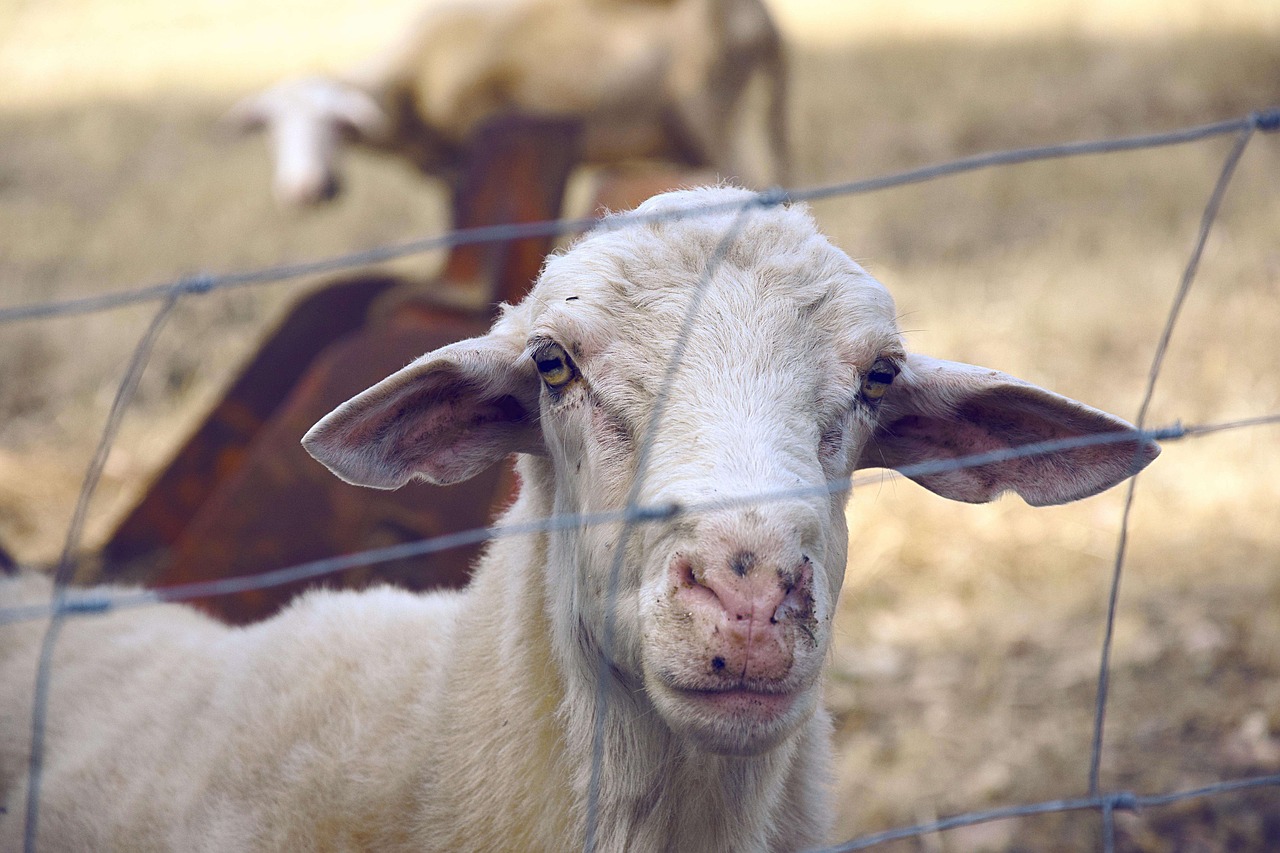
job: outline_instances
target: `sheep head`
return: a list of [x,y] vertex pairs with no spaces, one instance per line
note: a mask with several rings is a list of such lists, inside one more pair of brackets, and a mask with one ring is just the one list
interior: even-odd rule
[[[719,213],[598,230],[550,261],[526,300],[505,312],[488,335],[433,352],[337,409],[307,433],[306,448],[344,480],[391,489],[415,477],[448,484],[514,452],[530,454],[524,487],[546,490],[546,508],[558,513],[601,513],[639,505],[703,509],[640,524],[575,525],[549,533],[545,583],[556,634],[553,644],[566,671],[593,672],[602,654],[623,698],[652,708],[669,728],[714,753],[756,754],[778,745],[813,715],[848,551],[844,492],[826,487],[861,467],[895,467],[1056,438],[1132,430],[1117,418],[1000,373],[908,353],[896,325],[894,303],[883,286],[822,237],[803,208],[753,209],[724,246],[736,213]],[[1118,442],[950,472],[915,473],[915,480],[945,497],[985,502],[1010,489],[1034,505],[1074,500],[1110,487],[1152,461],[1159,448],[1138,436]],[[667,194],[646,202],[639,214],[750,200],[743,191],[722,188]]]
[[287,80],[243,99],[233,106],[223,118],[223,125],[241,133],[266,129],[274,162],[273,190],[278,202],[286,206],[308,206],[328,201],[336,196],[340,188],[337,159],[342,140],[352,138],[375,142],[383,139],[391,132],[391,122],[385,111],[371,95],[352,85],[321,77],[307,77]]

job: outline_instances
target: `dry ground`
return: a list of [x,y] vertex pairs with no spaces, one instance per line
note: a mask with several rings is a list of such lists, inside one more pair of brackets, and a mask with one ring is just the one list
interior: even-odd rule
[[[239,93],[301,68],[335,68],[375,47],[415,3],[397,0],[368,13],[354,0],[279,3],[68,0],[0,3],[0,196],[0,306],[115,290],[199,271],[234,271],[436,233],[444,224],[441,193],[393,162],[354,156],[343,203],[305,217],[278,212],[267,195],[267,163],[260,143],[220,138],[212,123]],[[982,508],[948,503],[900,480],[858,489],[850,506],[853,546],[828,694],[837,717],[839,837],[976,809],[1084,793],[1102,616],[1116,545],[1122,489],[1069,507],[1033,510],[1009,498]],[[890,4],[792,0],[776,5],[793,46],[798,183],[805,185],[862,177],[993,148],[1184,127],[1280,103],[1280,9],[1270,2]],[[816,206],[823,227],[894,290],[915,349],[1001,368],[1133,418],[1153,351],[1228,140],[1175,148],[1008,168]],[[1105,787],[1157,793],[1280,768],[1280,426],[1172,442],[1139,484],[1121,600],[1102,780]],[[121,370],[150,313],[146,308],[0,327],[0,539],[27,561],[54,556]],[[1280,411],[1280,137],[1257,137],[1239,168],[1158,385],[1150,423],[1223,421]],[[102,536],[289,302],[315,282],[296,282],[187,300],[163,336],[90,518],[90,538]],[[1273,788],[1120,817],[1121,849],[1203,851],[1280,849],[1280,790]],[[994,824],[884,848],[927,851],[1096,849],[1099,818],[1089,813]],[[440,259],[424,256],[400,266],[429,271]]]

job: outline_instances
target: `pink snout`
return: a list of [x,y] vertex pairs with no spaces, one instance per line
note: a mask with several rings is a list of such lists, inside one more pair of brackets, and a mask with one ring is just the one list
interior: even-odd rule
[[316,205],[330,201],[340,193],[340,184],[336,174],[323,168],[297,169],[291,172],[285,172],[282,167],[276,177],[273,188],[278,203],[284,206],[302,207]]
[[705,660],[694,663],[694,667],[716,682],[761,685],[784,680],[790,673],[795,659],[797,638],[814,644],[815,629],[812,566],[806,556],[783,568],[762,559],[752,550],[738,550],[716,559],[679,554],[670,563],[675,605],[688,613],[700,631]]

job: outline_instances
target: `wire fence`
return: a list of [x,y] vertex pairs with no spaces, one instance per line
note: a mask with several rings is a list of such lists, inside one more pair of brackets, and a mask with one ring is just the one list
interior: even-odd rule
[[[622,528],[609,574],[603,649],[613,644],[614,609],[626,540],[638,525],[727,508],[824,493],[844,493],[872,477],[849,477],[814,487],[730,497],[696,504],[648,506],[639,502],[652,444],[667,404],[663,395],[656,400],[637,446],[636,473],[624,509],[612,512],[556,516],[531,522],[462,531],[412,543],[325,559],[256,575],[133,592],[71,589],[70,583],[90,501],[152,349],[174,308],[188,296],[365,266],[398,257],[466,244],[573,233],[593,228],[621,229],[656,220],[731,213],[735,216],[705,266],[683,322],[686,332],[698,319],[701,300],[715,270],[754,210],[779,204],[866,193],[982,169],[1036,161],[1184,144],[1229,135],[1236,136],[1203,212],[1199,230],[1154,353],[1137,420],[1137,430],[1048,442],[900,468],[901,476],[920,476],[1111,442],[1174,441],[1280,423],[1280,413],[1227,422],[1147,429],[1147,414],[1182,307],[1195,280],[1203,250],[1235,170],[1256,131],[1280,130],[1280,107],[1234,119],[1165,133],[1010,150],[970,157],[880,177],[801,190],[775,190],[757,194],[745,203],[652,214],[626,214],[606,220],[570,219],[454,231],[410,242],[311,262],[222,275],[202,275],[100,296],[0,309],[0,324],[102,311],[143,302],[162,302],[138,343],[114,399],[96,452],[86,473],[54,575],[54,592],[49,604],[0,609],[0,626],[48,618],[39,654],[32,717],[24,839],[26,853],[36,849],[53,649],[66,620],[113,611],[271,587],[332,574],[346,569],[429,554],[494,538],[621,522]],[[1280,785],[1280,774],[1230,780],[1196,789],[1148,795],[1102,790],[1098,773],[1107,712],[1111,652],[1137,477],[1128,483],[1111,581],[1099,667],[1087,796],[974,812],[858,838],[825,849],[825,853],[860,850],[881,844],[980,823],[1069,811],[1094,810],[1102,816],[1101,841],[1104,850],[1115,849],[1114,813]],[[600,713],[594,739],[584,851],[596,849],[599,776],[603,758],[603,717]],[[667,377],[681,369],[687,335],[681,334],[668,359]],[[598,708],[605,702],[606,659],[600,655]]]

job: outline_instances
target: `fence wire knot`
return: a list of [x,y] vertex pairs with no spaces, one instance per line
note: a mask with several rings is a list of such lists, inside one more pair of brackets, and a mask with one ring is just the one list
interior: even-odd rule
[[1104,797],[1104,806],[1113,811],[1137,811],[1141,805],[1139,797],[1132,792],[1115,792]]
[[1155,441],[1172,440],[1183,438],[1187,435],[1187,431],[1180,420],[1173,425],[1149,431],[1149,435]]
[[775,186],[757,193],[753,203],[758,206],[764,208],[768,208],[781,205],[790,201],[791,197],[789,192],[783,188]]
[[209,274],[198,274],[179,281],[174,290],[179,294],[205,294],[212,290],[215,284],[215,280],[213,276]]
[[55,612],[59,614],[90,614],[103,613],[111,610],[114,605],[113,601],[105,596],[87,596],[64,599],[55,606]]
[[1274,107],[1269,109],[1255,112],[1250,115],[1250,122],[1255,129],[1267,132],[1272,132],[1280,130],[1280,107]]
[[668,504],[652,506],[637,506],[630,509],[626,515],[626,521],[660,521],[670,519],[683,512],[680,503],[673,502]]

